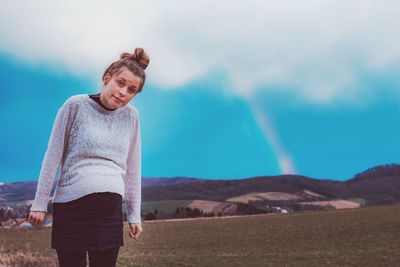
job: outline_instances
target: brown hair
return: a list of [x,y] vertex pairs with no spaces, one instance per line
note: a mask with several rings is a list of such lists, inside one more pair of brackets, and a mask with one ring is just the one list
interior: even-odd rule
[[145,70],[149,63],[149,57],[142,48],[136,48],[133,53],[125,52],[121,53],[120,59],[112,63],[105,71],[103,75],[103,81],[108,72],[110,76],[119,71],[122,67],[126,67],[129,70],[135,75],[141,78],[142,81],[140,86],[138,89],[137,93],[141,92],[146,78]]

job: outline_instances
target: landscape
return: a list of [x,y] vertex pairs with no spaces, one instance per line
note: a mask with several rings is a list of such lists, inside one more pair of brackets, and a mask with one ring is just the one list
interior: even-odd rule
[[[61,237],[60,243],[72,249],[91,241],[114,248],[124,230],[124,239],[117,258],[117,266],[168,267],[299,267],[352,266],[359,267],[400,266],[400,123],[400,37],[400,1],[246,1],[40,1],[8,1],[0,8],[0,72],[1,76],[0,149],[0,267],[20,266],[54,267],[76,257],[59,257],[51,246],[53,233]],[[122,195],[122,205],[113,206],[110,194],[86,196],[116,189]],[[129,221],[142,222],[143,233],[138,225],[128,223],[128,211],[135,213]],[[58,217],[56,201],[75,201],[61,206]],[[74,245],[68,245],[68,237],[76,237]],[[59,196],[57,185],[67,186]],[[130,202],[128,198],[140,196],[140,201]],[[100,252],[104,264],[108,253]],[[47,211],[31,214],[30,209]]]
[[[374,167],[366,170],[345,181],[315,179],[308,177],[296,175],[263,176],[232,180],[214,180],[182,177],[160,178],[142,177],[142,219],[146,221],[161,219],[228,216],[270,213],[285,213],[300,212],[312,210],[330,210],[354,208],[383,204],[390,204],[400,202],[400,164],[388,164]],[[0,203],[1,207],[0,218],[2,228],[16,227],[23,223],[35,194],[37,181],[29,181],[27,182],[5,183],[0,186]],[[50,200],[48,209],[49,211],[47,223],[51,225],[51,214],[52,206]],[[124,217],[126,217],[126,208],[123,202]],[[54,185],[51,195],[54,191]]]
[[[142,211],[144,232],[138,242],[128,238],[128,223],[124,224],[125,235],[117,266],[396,266],[399,260],[400,236],[400,165],[388,164],[371,168],[358,174],[346,181],[320,180],[302,176],[287,175],[259,177],[236,180],[206,180],[182,177],[166,178],[143,178],[143,204]],[[38,229],[18,226],[16,219],[3,220],[0,235],[0,266],[57,266],[55,251],[50,248],[51,221],[51,202],[47,224]],[[1,208],[7,207],[16,211],[14,216],[23,215],[22,203],[28,208],[36,188],[36,181],[4,184],[0,186]],[[26,224],[20,216],[19,221]]]

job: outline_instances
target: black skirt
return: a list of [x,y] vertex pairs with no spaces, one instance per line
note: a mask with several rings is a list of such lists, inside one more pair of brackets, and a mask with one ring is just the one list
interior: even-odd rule
[[86,195],[78,199],[64,203],[53,203],[53,220],[51,238],[51,244],[52,248],[73,251],[98,251],[125,245],[123,244],[123,226],[122,203],[122,197],[120,194],[108,192],[102,192],[100,193],[94,193]]

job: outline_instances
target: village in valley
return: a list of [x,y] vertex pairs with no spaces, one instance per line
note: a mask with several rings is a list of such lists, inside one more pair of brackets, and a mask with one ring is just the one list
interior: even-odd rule
[[[235,204],[229,209],[226,208],[232,205],[223,205],[226,206],[221,208],[220,203],[209,201],[193,201],[188,207],[177,207],[174,213],[164,216],[164,213],[160,210],[156,209],[152,212],[142,213],[142,218],[147,221],[161,219],[166,219],[208,217],[216,217],[238,215]],[[5,204],[0,207],[0,229],[14,229],[21,228],[23,229],[32,228],[32,225],[28,221],[29,211],[30,205],[20,206],[16,209]],[[280,207],[269,207],[267,204],[268,211],[276,213],[288,213],[293,211],[289,209]],[[47,212],[44,223],[43,223],[42,227],[52,227],[52,222],[53,218],[51,212]],[[219,205],[220,207],[218,212],[213,212],[212,209]],[[126,212],[124,212],[124,218],[126,221]],[[245,214],[251,214],[250,210]],[[254,213],[262,213],[254,211]],[[235,207],[235,209],[231,208]]]
[[[25,206],[19,206],[18,209],[13,209],[15,208],[5,205],[7,204],[2,204],[0,208],[0,229],[21,228],[32,228],[32,226],[28,221],[28,215],[29,215],[28,211],[29,206],[23,207]],[[43,227],[51,227],[52,225],[52,214],[47,212],[45,220],[43,224]]]

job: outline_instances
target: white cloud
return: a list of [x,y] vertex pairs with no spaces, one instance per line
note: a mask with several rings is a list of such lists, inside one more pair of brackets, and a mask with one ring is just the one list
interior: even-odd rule
[[400,64],[400,40],[398,36],[400,5],[398,1],[351,0],[347,1],[322,1],[318,0],[280,1],[188,1],[179,0],[163,1],[49,1],[6,1],[2,4],[0,12],[0,52],[13,54],[17,57],[35,64],[49,63],[56,67],[82,75],[96,75],[98,79],[106,67],[123,51],[131,50],[137,46],[144,46],[150,55],[149,80],[166,88],[173,88],[199,78],[216,69],[224,69],[232,80],[236,93],[251,98],[258,89],[284,88],[294,90],[307,100],[318,103],[326,103],[338,100],[357,101],[360,78],[363,71],[382,72]]

